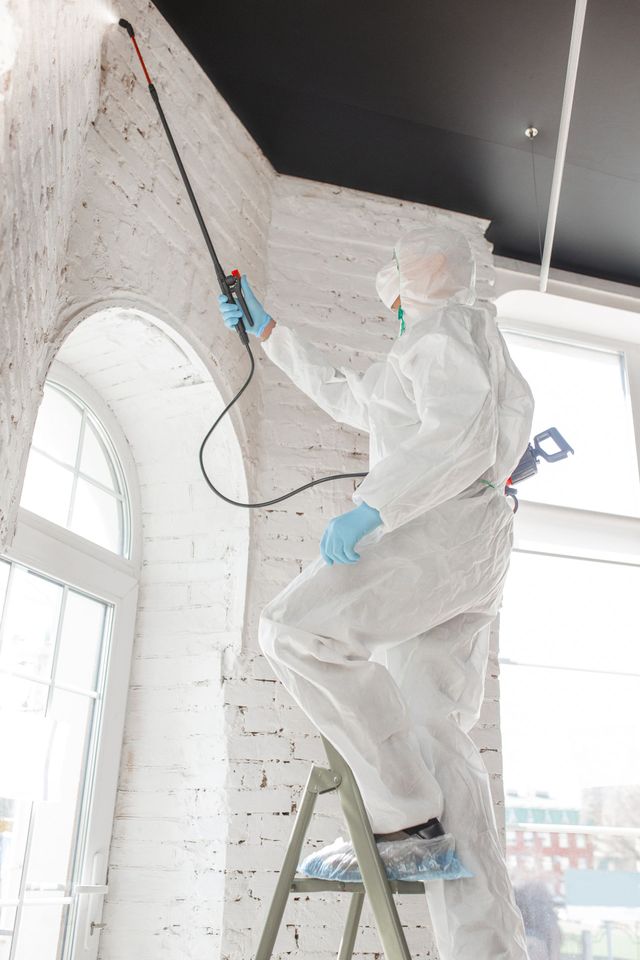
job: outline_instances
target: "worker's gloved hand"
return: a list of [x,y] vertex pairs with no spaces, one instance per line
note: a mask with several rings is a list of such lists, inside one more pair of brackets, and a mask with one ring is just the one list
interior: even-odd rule
[[355,563],[361,558],[354,548],[359,540],[382,523],[379,511],[362,502],[358,507],[331,520],[327,526],[323,535],[320,546],[321,554],[328,565],[335,563]]
[[[246,333],[259,337],[271,319],[255,296],[249,285],[246,276],[241,277],[241,287],[244,298],[254,323],[253,327],[245,322]],[[219,293],[218,300],[220,308],[225,325],[231,329],[235,328],[239,321],[243,319],[243,313],[241,307],[235,303],[229,303],[226,295]]]

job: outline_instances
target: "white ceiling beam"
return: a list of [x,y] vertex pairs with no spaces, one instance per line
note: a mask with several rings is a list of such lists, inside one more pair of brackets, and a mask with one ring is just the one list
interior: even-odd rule
[[562,108],[550,197],[544,247],[539,280],[539,288],[541,292],[546,292],[548,282],[562,182],[565,164],[567,144],[573,106],[575,89],[587,4],[587,0],[576,0],[567,68]]

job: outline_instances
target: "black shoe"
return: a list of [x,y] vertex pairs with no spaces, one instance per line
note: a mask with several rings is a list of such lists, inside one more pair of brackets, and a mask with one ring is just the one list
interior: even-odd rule
[[425,823],[403,829],[395,832],[380,834],[374,834],[375,842],[403,840],[415,836],[425,839],[433,839],[437,837],[445,835],[445,831],[442,826],[438,818],[432,818]]

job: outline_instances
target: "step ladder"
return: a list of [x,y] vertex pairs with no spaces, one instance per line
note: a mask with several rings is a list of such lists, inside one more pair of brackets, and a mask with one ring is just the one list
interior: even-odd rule
[[[386,960],[412,960],[393,898],[394,894],[425,894],[424,883],[412,881],[393,881],[388,879],[374,837],[361,795],[352,772],[345,760],[326,739],[322,737],[330,768],[314,765],[310,772],[256,954],[256,960],[270,960],[289,896],[293,894],[327,891],[352,894],[337,960],[351,960],[365,895],[369,897]],[[356,883],[295,877],[302,848],[318,796],[333,791],[337,791],[364,883]]]

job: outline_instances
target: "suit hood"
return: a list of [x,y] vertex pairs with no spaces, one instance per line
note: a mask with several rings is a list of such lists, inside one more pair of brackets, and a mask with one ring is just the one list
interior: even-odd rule
[[467,304],[473,303],[475,298],[476,263],[468,239],[459,231],[448,227],[434,226],[414,230],[403,235],[395,244],[393,259],[378,272],[376,279],[376,289],[383,302],[390,309],[399,294],[404,312],[421,312],[428,307],[441,305],[449,301]]

